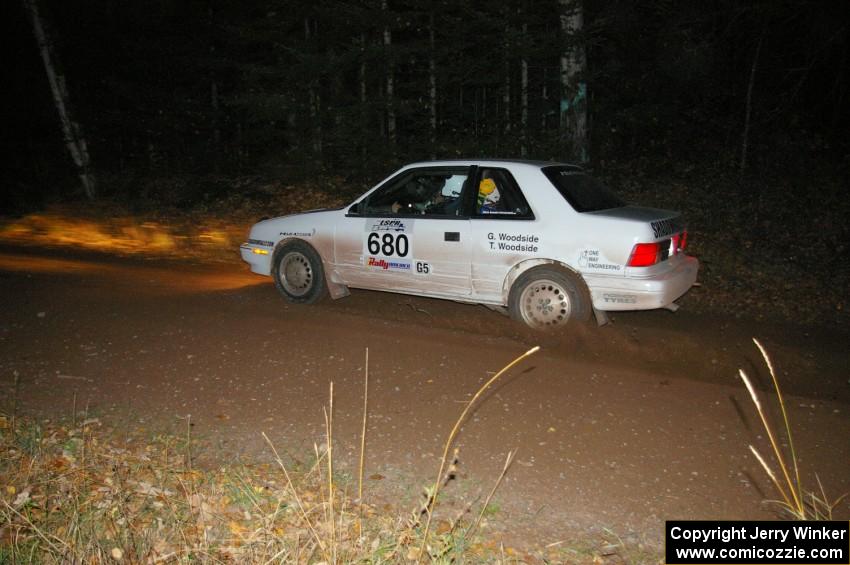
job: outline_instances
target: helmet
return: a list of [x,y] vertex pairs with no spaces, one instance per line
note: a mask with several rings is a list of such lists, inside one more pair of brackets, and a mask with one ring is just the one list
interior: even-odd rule
[[479,198],[485,198],[496,190],[496,185],[494,181],[489,178],[485,178],[480,181],[479,186]]
[[482,179],[479,185],[478,202],[478,206],[482,211],[487,210],[487,211],[496,209],[496,204],[500,199],[500,194],[495,182],[489,178]]

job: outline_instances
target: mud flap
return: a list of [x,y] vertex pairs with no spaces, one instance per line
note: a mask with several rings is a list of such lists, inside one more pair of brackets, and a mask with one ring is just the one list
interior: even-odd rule
[[326,281],[329,293],[332,299],[335,300],[346,297],[350,295],[350,290],[346,285],[339,283],[333,281],[328,278]]
[[606,311],[600,310],[594,307],[593,310],[597,323],[598,327],[606,325],[610,322]]

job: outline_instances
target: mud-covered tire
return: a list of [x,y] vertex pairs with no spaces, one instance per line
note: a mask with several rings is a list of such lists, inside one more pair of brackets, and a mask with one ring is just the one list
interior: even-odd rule
[[312,304],[322,299],[327,293],[327,289],[321,257],[311,245],[301,240],[296,239],[288,242],[279,247],[275,252],[272,263],[272,275],[277,289],[288,302],[301,304]]
[[509,295],[508,305],[511,317],[534,329],[542,330],[553,329],[575,323],[589,321],[592,311],[592,307],[589,293],[583,281],[577,276],[564,269],[546,266],[540,266],[528,270],[518,277],[512,286]]

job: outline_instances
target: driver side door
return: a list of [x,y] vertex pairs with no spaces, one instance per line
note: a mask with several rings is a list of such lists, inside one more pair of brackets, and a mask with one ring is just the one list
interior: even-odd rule
[[335,256],[337,270],[347,285],[355,287],[405,292],[444,297],[462,297],[471,294],[470,273],[469,219],[462,214],[462,199],[470,179],[469,167],[419,167],[403,171],[367,195],[352,208],[338,227],[335,236]]

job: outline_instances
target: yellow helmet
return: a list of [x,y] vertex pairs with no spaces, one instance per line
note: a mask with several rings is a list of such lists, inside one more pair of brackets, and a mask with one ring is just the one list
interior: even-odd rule
[[482,179],[479,185],[479,194],[485,196],[491,194],[496,188],[495,182],[491,178]]

